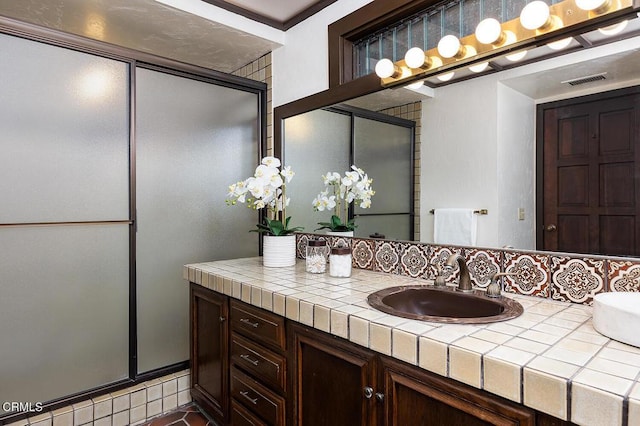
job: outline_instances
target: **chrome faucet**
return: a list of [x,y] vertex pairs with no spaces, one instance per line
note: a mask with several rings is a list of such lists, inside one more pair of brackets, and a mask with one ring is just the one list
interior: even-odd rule
[[456,261],[458,262],[460,273],[459,284],[458,282],[457,290],[463,292],[470,292],[474,291],[471,283],[470,276],[466,262],[463,256],[459,254],[455,253],[450,255],[445,264],[448,268],[452,268]]
[[515,273],[503,272],[498,272],[493,275],[490,280],[490,284],[487,286],[486,293],[487,297],[495,298],[500,297],[503,290],[502,281],[498,282],[498,278],[508,276],[516,275]]

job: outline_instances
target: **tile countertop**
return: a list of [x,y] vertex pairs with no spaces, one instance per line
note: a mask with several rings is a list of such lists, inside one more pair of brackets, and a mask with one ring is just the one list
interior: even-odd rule
[[640,349],[609,339],[593,329],[591,319],[592,307],[553,301],[534,297],[507,295],[519,301],[526,310],[520,317],[507,321],[478,325],[443,324],[406,319],[386,314],[369,306],[365,300],[370,293],[388,287],[426,282],[403,276],[354,269],[351,278],[334,278],[326,274],[306,273],[304,261],[300,259],[294,267],[280,268],[263,268],[260,258],[246,258],[185,265],[183,272],[185,279],[285,317],[441,375],[487,391],[559,418],[583,425],[640,425]]

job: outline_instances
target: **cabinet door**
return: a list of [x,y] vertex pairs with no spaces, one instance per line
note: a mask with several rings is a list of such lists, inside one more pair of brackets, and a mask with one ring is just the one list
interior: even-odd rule
[[191,283],[191,302],[190,306],[191,314],[191,366],[192,398],[219,422],[225,424],[228,418],[229,406],[229,372],[228,349],[228,303],[227,296],[222,295]]
[[533,426],[535,422],[535,413],[531,410],[487,393],[426,372],[417,372],[415,368],[410,368],[394,361],[384,359],[383,373],[386,393],[385,416],[387,425],[402,426],[408,425],[419,426],[461,425],[476,426],[498,425],[503,426]]
[[294,366],[293,384],[295,395],[294,402],[295,424],[307,426],[321,425],[325,426],[344,425],[369,425],[374,423],[375,415],[375,365],[373,353],[345,343],[323,333],[293,325],[293,346],[295,350],[293,362]]

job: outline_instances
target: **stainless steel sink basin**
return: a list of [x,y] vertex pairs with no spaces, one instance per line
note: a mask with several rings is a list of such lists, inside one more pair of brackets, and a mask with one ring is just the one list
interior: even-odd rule
[[476,290],[472,293],[463,293],[447,288],[438,288],[431,286],[397,286],[378,291],[369,295],[367,301],[372,307],[389,314],[406,318],[445,323],[471,324],[488,323],[502,321],[517,317],[523,313],[523,307],[516,301],[505,297],[489,298],[481,291]]

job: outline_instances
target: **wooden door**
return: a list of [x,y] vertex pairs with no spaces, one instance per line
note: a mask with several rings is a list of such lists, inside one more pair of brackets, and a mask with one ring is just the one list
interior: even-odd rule
[[534,426],[536,417],[534,411],[483,391],[472,388],[461,383],[410,367],[392,359],[384,358],[382,367],[385,398],[385,426],[432,426],[453,425],[476,426]]
[[362,426],[375,425],[376,407],[375,370],[373,353],[345,343],[320,332],[293,325],[293,345],[295,352],[293,361],[294,413],[295,419],[294,424],[308,426],[335,426],[339,425]]
[[227,424],[229,417],[229,371],[228,348],[229,335],[228,318],[228,302],[227,297],[192,283],[190,292],[191,330],[191,393],[193,399],[221,424]]
[[542,192],[538,197],[538,203],[542,199],[542,212],[538,221],[538,248],[545,250],[596,254],[640,256],[640,145],[640,89],[624,89],[596,95],[538,106],[538,124],[539,146],[542,150]]

